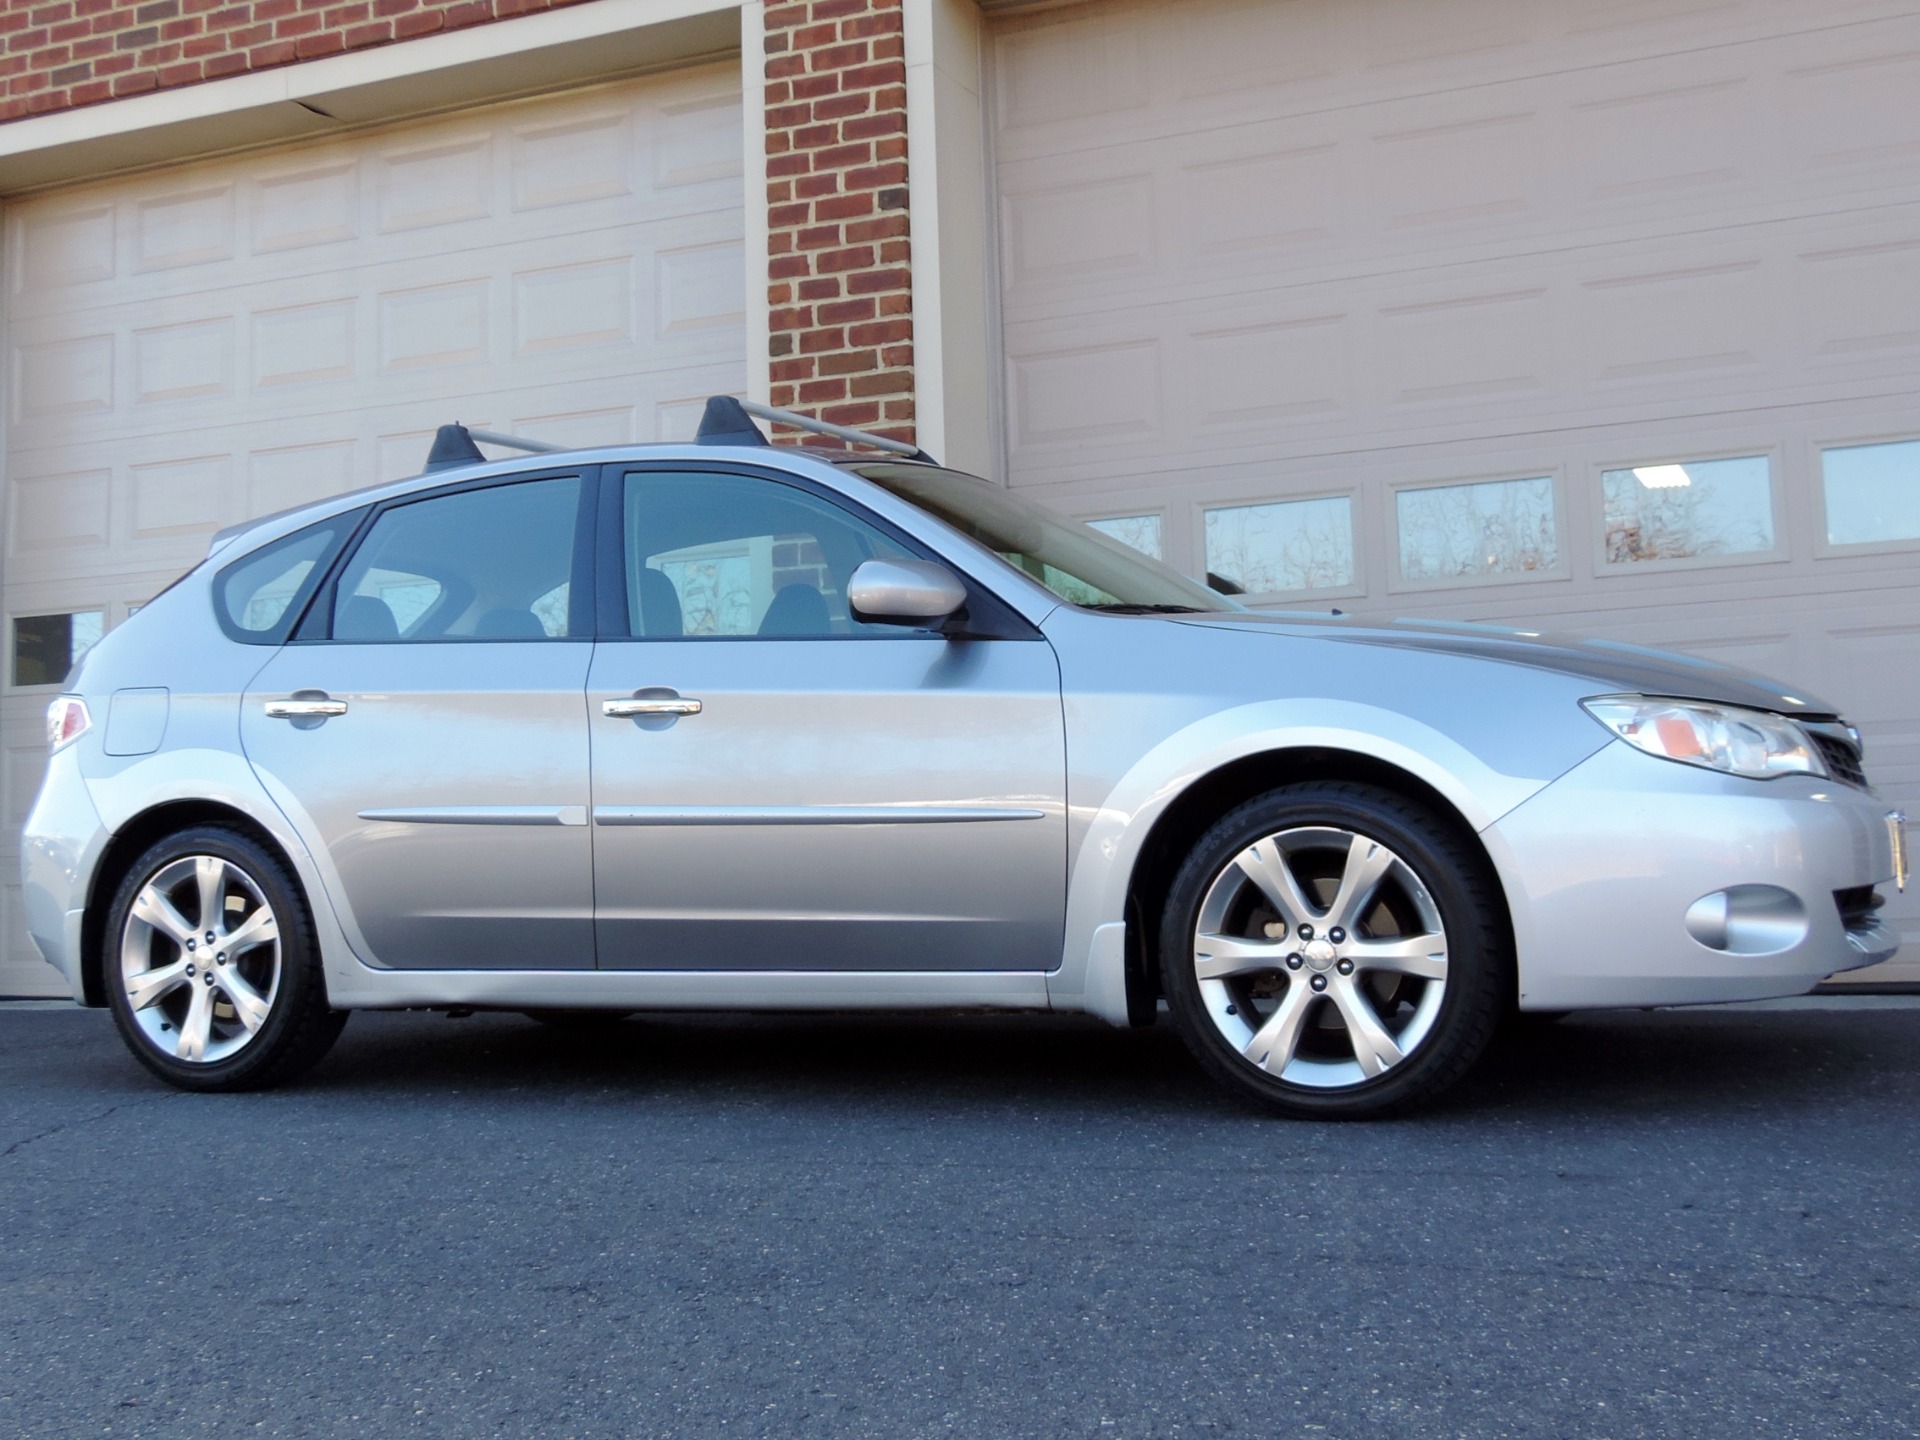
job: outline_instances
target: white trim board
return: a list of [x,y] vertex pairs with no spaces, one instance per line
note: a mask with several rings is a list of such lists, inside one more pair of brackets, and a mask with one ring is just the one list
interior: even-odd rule
[[317,60],[73,109],[0,126],[0,194],[335,130],[619,76],[702,57],[739,51],[741,0],[593,0],[587,3]]

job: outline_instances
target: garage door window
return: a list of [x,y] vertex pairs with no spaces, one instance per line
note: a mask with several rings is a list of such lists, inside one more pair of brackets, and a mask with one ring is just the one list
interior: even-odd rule
[[73,667],[103,635],[105,613],[96,610],[14,618],[13,624],[13,655],[12,684],[16,687],[61,684]]
[[1249,595],[1346,589],[1354,585],[1356,572],[1351,495],[1338,496],[1208,509],[1204,517],[1206,571],[1233,582]]
[[1550,476],[1401,490],[1395,495],[1399,570],[1404,581],[1432,582],[1559,573],[1560,558],[1554,484]]
[[1103,518],[1086,522],[1093,528],[1154,559],[1163,559],[1161,516],[1157,514]]
[[1771,464],[1766,455],[1679,463],[1654,462],[1602,472],[1606,563],[1613,565],[1765,554],[1776,549]]
[[1821,455],[1828,544],[1839,546],[1920,540],[1920,440],[1830,448]]

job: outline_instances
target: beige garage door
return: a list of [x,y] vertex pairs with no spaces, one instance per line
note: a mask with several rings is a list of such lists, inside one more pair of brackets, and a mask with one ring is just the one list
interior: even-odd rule
[[7,832],[0,844],[0,913],[6,937],[0,994],[46,993],[58,977],[32,954],[18,914],[16,837],[43,768],[42,714],[71,654],[193,563],[219,526],[419,469],[435,426],[450,419],[579,444],[690,437],[704,396],[745,386],[740,95],[737,66],[723,65],[78,187],[9,202],[5,213],[7,410],[4,593],[10,643],[3,715]]
[[[1867,735],[1869,771],[1887,798],[1920,815],[1920,103],[1920,18],[1909,4],[1806,5],[1795,0],[1186,0],[1097,2],[1000,20],[990,52],[1003,296],[1007,460],[1011,482],[1197,572],[1210,568],[1276,604],[1549,625],[1697,652],[1791,678],[1836,700]],[[1912,958],[1920,955],[1920,895],[1897,901]]]

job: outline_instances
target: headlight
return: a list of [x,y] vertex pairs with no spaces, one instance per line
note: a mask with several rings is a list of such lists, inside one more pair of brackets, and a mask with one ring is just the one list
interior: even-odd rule
[[1768,713],[1732,707],[1629,695],[1582,700],[1583,708],[1616,735],[1642,751],[1655,756],[1749,778],[1766,779],[1793,774],[1824,776],[1828,773],[1806,733],[1794,722]]

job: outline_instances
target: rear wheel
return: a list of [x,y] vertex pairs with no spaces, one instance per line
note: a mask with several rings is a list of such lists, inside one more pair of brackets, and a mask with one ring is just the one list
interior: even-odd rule
[[1205,1069],[1244,1096],[1282,1113],[1303,1117],[1358,1118],[1389,1113],[1433,1098],[1460,1077],[1483,1051],[1503,1010],[1510,971],[1507,934],[1496,885],[1465,841],[1423,807],[1385,789],[1342,782],[1285,786],[1235,809],[1204,835],[1174,877],[1159,938],[1163,985],[1177,1029]]
[[160,1077],[181,1088],[210,1092],[262,1088],[290,1079],[321,1059],[337,1037],[347,1016],[329,1008],[312,926],[295,881],[279,857],[241,832],[209,825],[181,832],[154,845],[135,862],[115,896],[107,928],[106,987],[114,1020],[135,1057]]

